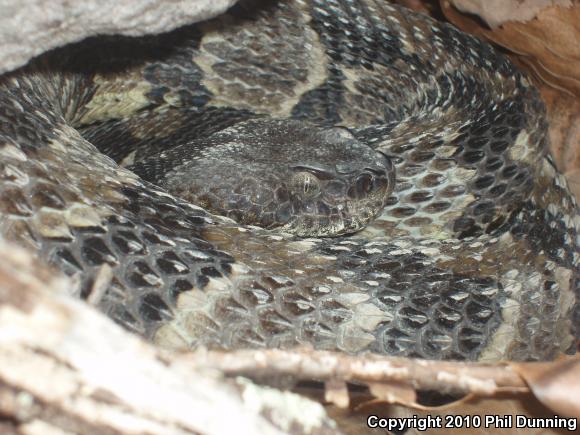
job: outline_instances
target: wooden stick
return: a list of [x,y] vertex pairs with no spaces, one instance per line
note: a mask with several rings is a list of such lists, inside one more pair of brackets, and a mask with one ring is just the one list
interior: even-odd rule
[[405,383],[419,390],[436,390],[441,392],[466,394],[470,393],[482,396],[491,396],[500,391],[530,392],[525,382],[508,364],[494,364],[442,361],[433,361],[372,355],[352,356],[335,352],[315,351],[309,349],[299,348],[290,350],[269,349],[265,350],[244,350],[224,352],[218,351],[200,351],[181,358],[188,358],[194,366],[199,368],[212,367],[226,374],[253,377],[290,375],[300,380],[339,380],[362,383],[390,382]]

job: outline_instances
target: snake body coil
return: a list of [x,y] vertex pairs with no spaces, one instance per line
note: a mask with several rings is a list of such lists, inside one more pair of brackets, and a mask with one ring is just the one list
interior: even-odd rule
[[[165,346],[275,347],[311,343],[318,348],[442,359],[547,359],[572,346],[580,244],[576,203],[548,155],[545,113],[537,92],[512,64],[489,46],[449,26],[379,0],[242,1],[223,17],[164,35],[139,38],[96,38],[46,54],[25,68],[0,78],[0,233],[26,246],[67,273],[80,276],[82,297],[93,297],[109,265],[113,275],[98,303],[100,309],[126,327]],[[175,145],[196,144],[198,152],[233,131],[227,143],[244,148],[251,134],[242,127],[264,122],[272,132],[259,135],[266,144],[271,137],[310,137],[302,130],[337,131],[335,126],[346,127],[353,140],[388,156],[396,169],[396,177],[384,176],[382,187],[395,183],[388,199],[370,201],[385,208],[363,231],[329,238],[308,238],[237,223],[204,210],[212,189],[193,203],[175,197],[117,164],[138,166],[151,160],[177,166],[196,160],[179,148],[165,161],[159,155]],[[364,226],[336,218],[340,213],[327,204],[316,206],[317,221],[306,220],[293,228],[315,228],[317,237],[333,224],[340,234]],[[311,182],[345,176],[344,163],[321,167],[299,162],[296,179],[311,198]],[[382,172],[366,160],[352,183],[340,188],[359,199],[371,191],[369,174]],[[289,206],[262,214],[258,223],[287,222]],[[320,142],[299,140],[292,144],[301,157]],[[313,206],[298,206],[280,192],[271,197],[308,213]],[[222,165],[231,149],[226,148],[213,161]]]

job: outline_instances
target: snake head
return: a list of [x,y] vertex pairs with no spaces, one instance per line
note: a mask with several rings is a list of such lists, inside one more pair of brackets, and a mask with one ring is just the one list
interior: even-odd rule
[[278,215],[280,221],[286,220],[283,230],[302,236],[332,236],[355,232],[363,228],[382,210],[394,184],[394,167],[389,158],[377,152],[359,155],[349,161],[341,161],[331,166],[304,164],[294,165],[287,184],[288,202],[279,206]]
[[333,236],[355,232],[365,227],[383,208],[395,182],[394,167],[389,158],[359,141],[346,129],[337,127],[325,128],[294,120],[281,120],[260,118],[242,122],[202,140],[182,145],[135,165],[131,168],[140,176],[165,188],[172,194],[243,224],[256,225],[271,229],[277,228],[300,236]]

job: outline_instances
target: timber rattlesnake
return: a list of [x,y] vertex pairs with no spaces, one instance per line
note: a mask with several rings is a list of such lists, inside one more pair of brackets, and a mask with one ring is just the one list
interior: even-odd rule
[[[164,346],[286,347],[302,343],[353,353],[364,351],[439,359],[546,359],[571,346],[579,251],[577,205],[548,155],[544,108],[535,89],[504,57],[485,44],[449,26],[379,0],[242,1],[224,17],[159,36],[94,38],[47,54],[26,67],[0,78],[0,229],[2,236],[27,246],[69,274],[81,276],[81,296],[87,297],[105,263],[112,268],[113,277],[98,306],[116,321]],[[206,145],[223,131],[270,117],[304,128],[345,126],[355,140],[388,155],[396,168],[395,186],[378,218],[356,234],[327,238],[304,238],[232,222],[172,196],[114,163],[137,164],[163,148],[198,141]],[[169,160],[191,159],[181,151]]]

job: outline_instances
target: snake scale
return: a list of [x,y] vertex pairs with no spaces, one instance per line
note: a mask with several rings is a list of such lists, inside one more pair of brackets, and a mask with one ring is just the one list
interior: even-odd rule
[[[545,109],[535,88],[506,58],[486,44],[448,25],[381,0],[241,1],[222,17],[161,35],[138,38],[97,37],[53,51],[0,78],[0,235],[24,246],[79,281],[79,297],[90,298],[114,321],[162,346],[180,349],[201,346],[231,348],[290,347],[300,344],[352,353],[366,352],[423,358],[477,360],[544,360],[573,348],[580,237],[577,205],[549,155]],[[179,198],[123,167],[148,159],[165,162],[158,154],[187,143],[204,150],[226,134],[227,140],[214,162],[246,143],[249,135],[271,147],[280,143],[297,151],[298,158],[308,160],[328,130],[333,140],[361,143],[388,159],[394,172],[382,181],[393,184],[378,211],[352,233],[323,238],[321,233],[298,235],[235,221],[206,211],[206,202]],[[334,175],[310,162],[298,162],[305,192]],[[180,147],[167,164],[180,165],[195,159]],[[361,192],[369,192],[372,173],[356,180]],[[244,178],[231,169],[215,177]],[[196,172],[212,180],[213,172]],[[303,229],[319,225],[306,220]]]

